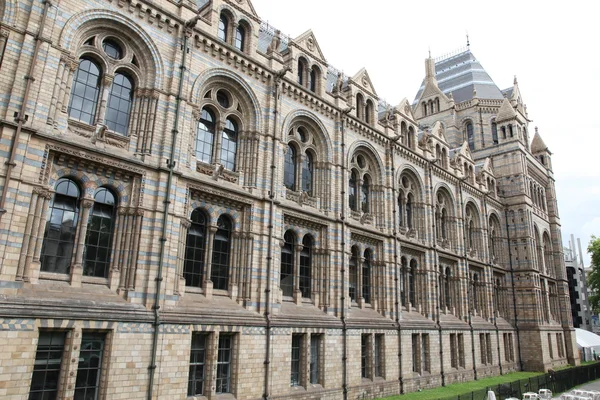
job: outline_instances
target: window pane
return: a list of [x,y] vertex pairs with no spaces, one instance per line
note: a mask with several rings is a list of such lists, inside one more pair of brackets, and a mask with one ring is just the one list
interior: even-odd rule
[[307,298],[311,298],[311,261],[312,241],[309,237],[305,237],[303,241],[303,247],[300,253],[299,284],[299,288],[302,294],[302,297]]
[[[111,246],[112,242],[115,211],[114,206],[114,196],[105,188],[100,188],[96,191],[94,204],[90,214],[87,230],[83,271],[83,275],[107,278],[109,269],[111,254]],[[109,204],[104,203],[108,200]]]
[[319,369],[320,349],[321,335],[311,335],[310,361],[310,384],[319,384]]
[[284,296],[293,296],[294,282],[293,270],[294,268],[294,245],[295,239],[292,233],[288,231],[284,236],[284,245],[282,249],[281,259],[280,280],[280,287]]
[[287,151],[285,155],[284,168],[284,183],[285,187],[291,190],[296,190],[295,186],[296,176],[296,152],[294,146],[288,145]]
[[68,113],[70,117],[90,125],[94,124],[95,114],[97,107],[100,83],[100,69],[96,63],[88,59],[81,59],[79,66],[75,74],[73,83],[69,108]]
[[216,394],[227,393],[231,393],[231,369],[233,345],[233,336],[221,334],[219,338],[217,361],[216,388]]
[[118,43],[117,44],[114,40],[106,39],[103,42],[103,49],[108,56],[114,59],[121,59],[122,57],[123,52],[121,48]]
[[218,30],[218,36],[220,40],[226,41],[227,39],[227,34],[228,22],[226,18],[222,15],[221,16],[219,21]]
[[350,176],[348,192],[349,194],[349,206],[351,210],[357,210],[357,201],[356,197],[357,193],[357,179],[356,174],[353,170]]
[[61,365],[64,348],[65,332],[46,332],[40,331],[39,336],[38,344],[29,394],[29,400],[56,399],[57,395]]
[[229,269],[231,224],[227,217],[221,216],[218,221],[218,229],[215,235],[213,242],[212,267],[211,274],[211,280],[213,283],[213,288],[216,289],[228,290]]
[[313,162],[311,153],[306,153],[305,157],[302,164],[302,190],[309,195],[313,195],[312,191],[313,185]]
[[350,259],[349,268],[349,296],[353,302],[357,300],[357,294],[358,272],[357,268],[358,262],[358,251],[354,246],[352,249],[352,255]]
[[225,169],[231,170],[235,170],[235,162],[237,147],[237,127],[235,123],[231,120],[227,118],[225,129],[223,130],[222,137],[221,162]]
[[74,400],[96,400],[98,393],[102,363],[102,359],[104,347],[105,335],[94,333],[83,333],[77,373]]
[[291,367],[290,386],[300,386],[300,376],[301,356],[301,352],[302,334],[292,334],[291,361]]
[[127,134],[128,126],[133,95],[133,83],[131,79],[123,74],[117,73],[112,84],[107,106],[107,110],[105,120],[108,129],[114,132],[125,135]]
[[207,334],[195,332],[192,336],[188,382],[188,396],[200,395],[204,395],[205,366],[206,356],[206,347],[208,335]]
[[239,27],[236,29],[235,46],[238,50],[243,51],[244,47],[245,37],[245,31],[243,27]]
[[212,154],[214,142],[215,130],[214,115],[206,109],[203,109],[200,120],[198,124],[197,133],[196,158],[206,163],[212,163]]
[[371,256],[369,251],[365,255],[365,259],[363,263],[362,270],[362,297],[366,303],[371,303]]
[[188,230],[184,263],[184,277],[186,281],[186,286],[201,287],[203,282],[206,235],[206,220],[204,214],[199,208],[193,211],[191,218],[191,224]]

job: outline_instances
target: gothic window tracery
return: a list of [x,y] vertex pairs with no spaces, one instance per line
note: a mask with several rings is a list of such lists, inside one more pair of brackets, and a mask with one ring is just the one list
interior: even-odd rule
[[294,125],[288,134],[288,144],[284,160],[284,186],[288,189],[294,191],[300,191],[304,192],[310,196],[314,196],[314,182],[317,147],[315,143],[314,132],[303,125]]

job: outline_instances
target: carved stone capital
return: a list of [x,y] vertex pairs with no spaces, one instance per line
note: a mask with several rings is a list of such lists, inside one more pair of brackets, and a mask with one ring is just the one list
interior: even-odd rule
[[191,226],[191,220],[190,220],[186,218],[184,219],[182,218],[180,222],[180,223],[185,229],[189,229]]
[[32,191],[33,193],[38,195],[38,196],[43,198],[49,200],[52,198],[53,193],[49,190],[45,188],[38,187],[34,187]]
[[92,199],[83,199],[81,203],[82,208],[87,209],[92,208],[94,204],[94,200]]
[[114,76],[107,74],[105,74],[102,81],[104,86],[107,87],[108,87],[113,84]]
[[9,34],[9,31],[6,29],[0,29],[0,37],[7,38],[8,38]]

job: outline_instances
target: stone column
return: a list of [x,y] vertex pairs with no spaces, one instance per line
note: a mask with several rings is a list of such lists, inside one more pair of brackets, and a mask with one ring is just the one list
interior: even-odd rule
[[139,240],[141,233],[141,229],[144,211],[139,209],[136,209],[131,211],[135,222],[133,229],[134,228],[132,235],[133,235],[133,242],[131,246],[131,261],[128,270],[128,280],[127,284],[129,290],[134,290],[135,286],[135,279],[137,268],[137,263],[139,251]]
[[49,210],[49,204],[54,192],[50,191],[40,191],[39,195],[44,199],[40,210],[36,213],[40,217],[35,219],[32,228],[33,242],[30,246],[25,264],[24,275],[24,280],[33,283],[37,283],[39,276],[41,266],[40,257],[46,225],[47,217]]
[[105,73],[102,80],[102,94],[99,107],[96,116],[96,125],[105,125],[105,117],[107,104],[114,77]]
[[294,247],[294,255],[293,253],[294,258],[293,275],[294,288],[293,295],[295,304],[302,304],[302,294],[299,287],[300,275],[299,273],[300,269],[300,254],[303,249],[303,245],[297,243]]
[[81,280],[84,273],[83,268],[83,254],[85,247],[85,242],[90,213],[95,201],[91,199],[83,199],[81,203],[81,208],[80,221],[76,243],[76,247],[75,260],[71,269],[71,285],[74,287],[81,287]]
[[212,267],[212,260],[213,244],[215,235],[218,229],[218,226],[209,226],[208,229],[208,234],[209,234],[206,248],[205,259],[204,285],[205,295],[207,299],[211,299],[213,291],[213,283],[211,279]]
[[231,250],[232,254],[230,262],[230,268],[229,291],[230,297],[235,300],[237,298],[238,294],[239,287],[238,282],[238,272],[240,269],[240,257],[242,249],[241,242],[241,235],[239,231],[233,231],[231,235]]
[[[36,213],[43,202],[43,198],[41,198],[35,189],[32,192],[28,212],[20,255],[15,278],[18,281],[23,280],[26,258],[31,244],[32,232],[32,227],[34,223]],[[0,270],[2,270],[2,266],[0,266]]]

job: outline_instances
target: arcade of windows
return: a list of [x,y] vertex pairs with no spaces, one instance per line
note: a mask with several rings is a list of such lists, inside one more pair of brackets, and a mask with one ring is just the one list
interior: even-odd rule
[[355,154],[351,161],[350,170],[350,175],[348,183],[348,192],[349,206],[352,211],[357,214],[367,214],[371,213],[372,182],[373,182],[371,168],[364,155],[360,154]]
[[402,233],[413,232],[416,230],[416,225],[415,221],[416,217],[416,206],[415,202],[418,197],[419,189],[413,179],[409,179],[406,175],[403,175],[400,180],[400,186],[398,190],[398,224]]
[[320,86],[321,72],[320,68],[316,65],[314,65],[309,68],[309,62],[302,56],[298,58],[297,69],[297,83],[301,86],[308,88],[312,92],[317,94],[320,90]]
[[233,17],[229,12],[224,10],[220,15],[218,25],[218,33],[217,35],[220,40],[231,45],[241,52],[247,52],[249,47],[248,39],[251,33],[251,28],[247,21],[241,20],[235,23]]
[[546,196],[545,189],[540,185],[533,181],[530,181],[529,188],[531,198],[534,206],[547,213],[546,200]]
[[[68,112],[69,118],[88,125],[105,124],[109,132],[124,136],[128,136],[134,92],[136,88],[135,79],[135,71],[139,68],[136,57],[131,50],[118,39],[110,36],[106,37],[94,36],[86,40],[81,48],[83,54],[80,58],[78,67],[74,75]],[[107,75],[107,71],[102,69],[101,64],[105,64],[110,71],[115,71],[113,77]],[[106,99],[104,93],[108,93]]]
[[359,92],[356,96],[356,117],[360,120],[370,125],[374,124],[374,118],[375,116],[374,111],[375,109],[373,101],[370,99],[364,100],[364,96]]
[[431,99],[426,102],[424,100],[421,104],[423,112],[423,116],[426,116],[431,115],[440,111],[440,103],[439,98],[436,97],[435,99]]
[[313,143],[313,134],[303,126],[298,126],[291,129],[288,136],[288,145],[285,153],[284,162],[284,186],[288,189],[294,191],[301,191],[305,193],[309,196],[314,196],[314,166],[316,155],[316,149]]

